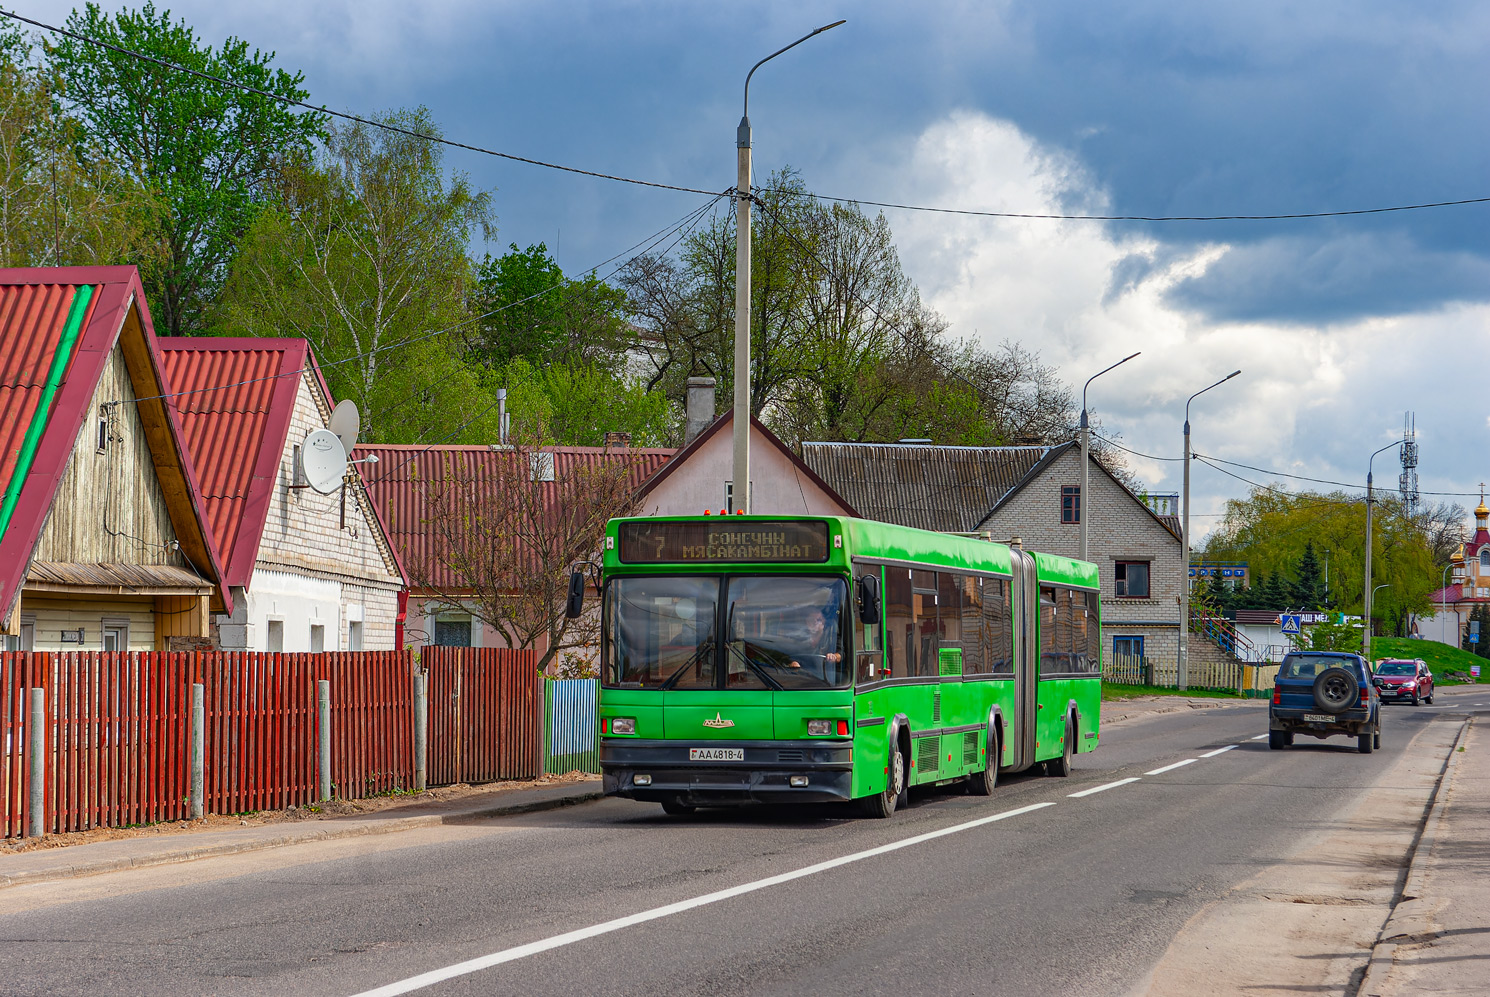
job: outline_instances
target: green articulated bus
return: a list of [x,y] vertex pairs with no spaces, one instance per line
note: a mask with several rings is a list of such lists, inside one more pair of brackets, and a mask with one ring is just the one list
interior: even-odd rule
[[[1073,754],[1097,747],[1100,702],[1100,636],[1097,568],[1091,564],[990,542],[844,517],[735,516],[620,518],[609,523],[603,553],[600,761],[606,794],[657,802],[674,815],[707,806],[855,800],[868,815],[885,817],[907,802],[909,786],[965,782],[974,793],[991,794],[1000,772],[1019,772],[1041,763],[1048,774],[1068,775]],[[579,612],[583,585],[571,589],[570,612]]]

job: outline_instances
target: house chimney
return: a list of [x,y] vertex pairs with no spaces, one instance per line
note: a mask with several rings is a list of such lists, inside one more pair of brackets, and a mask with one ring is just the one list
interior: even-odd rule
[[684,445],[691,443],[695,438],[712,424],[715,418],[715,394],[716,380],[711,377],[690,377],[687,382],[685,408],[686,415]]
[[631,437],[631,433],[622,431],[607,431],[604,435],[604,446],[608,448],[613,447],[626,448],[630,446]]

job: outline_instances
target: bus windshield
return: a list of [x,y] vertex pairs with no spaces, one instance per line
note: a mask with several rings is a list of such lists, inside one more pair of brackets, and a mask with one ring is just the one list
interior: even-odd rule
[[637,576],[612,579],[605,592],[605,684],[636,688],[774,690],[845,688],[851,682],[850,658],[845,649],[846,582],[841,578],[804,576]]

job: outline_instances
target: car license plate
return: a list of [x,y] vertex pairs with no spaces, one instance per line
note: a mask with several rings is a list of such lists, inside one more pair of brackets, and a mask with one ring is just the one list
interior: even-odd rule
[[738,748],[727,748],[695,747],[690,749],[690,761],[744,761],[744,749]]
[[1335,722],[1336,718],[1330,715],[1312,714],[1305,714],[1302,718],[1306,721],[1320,723],[1331,723]]

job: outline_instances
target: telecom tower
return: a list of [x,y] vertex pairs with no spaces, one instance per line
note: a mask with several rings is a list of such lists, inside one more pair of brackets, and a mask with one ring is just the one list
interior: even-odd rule
[[1399,477],[1399,489],[1404,506],[1410,517],[1417,514],[1420,499],[1417,470],[1418,462],[1418,447],[1415,437],[1415,412],[1406,412],[1404,418],[1404,435],[1400,450],[1401,473]]

